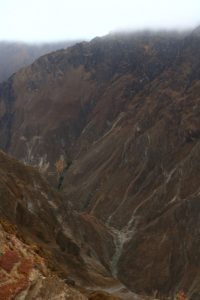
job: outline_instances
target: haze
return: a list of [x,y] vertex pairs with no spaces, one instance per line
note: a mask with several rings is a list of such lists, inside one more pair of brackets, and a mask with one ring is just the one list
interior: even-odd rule
[[58,1],[50,0],[0,0],[0,40],[15,40],[29,42],[49,42],[61,40],[78,39],[89,39],[98,36],[104,35],[112,31],[122,30],[153,29],[182,29],[195,27],[200,24],[200,0],[170,0],[166,1],[156,0],[140,0],[136,1],[132,0],[103,0],[99,1],[93,0],[56,0]]

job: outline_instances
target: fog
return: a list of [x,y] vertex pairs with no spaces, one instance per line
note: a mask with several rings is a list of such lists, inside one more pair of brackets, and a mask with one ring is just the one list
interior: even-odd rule
[[90,39],[96,36],[102,36],[112,31],[116,31],[150,29],[182,29],[193,28],[200,24],[200,0],[137,0],[103,0],[99,1],[95,0],[56,0],[0,0],[0,40],[10,40],[30,42],[48,42],[75,39]]

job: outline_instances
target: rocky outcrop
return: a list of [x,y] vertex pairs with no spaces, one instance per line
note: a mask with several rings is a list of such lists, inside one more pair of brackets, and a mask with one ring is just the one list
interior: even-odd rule
[[[95,39],[89,43],[81,43],[67,50],[59,51],[41,58],[32,65],[13,76],[12,83],[11,126],[4,125],[5,116],[9,115],[6,105],[10,100],[10,96],[5,93],[5,87],[1,84],[0,91],[1,119],[0,136],[5,137],[0,140],[1,147],[25,163],[38,166],[51,179],[56,177],[55,165],[57,161],[72,161],[62,182],[62,196],[55,211],[55,216],[60,216],[60,224],[66,228],[64,236],[62,231],[58,231],[55,240],[61,251],[69,248],[91,266],[102,267],[104,278],[110,272],[133,291],[145,292],[150,295],[172,296],[183,289],[190,299],[198,296],[200,291],[199,268],[199,243],[199,173],[200,131],[199,115],[200,67],[199,54],[200,40],[198,34],[154,33],[147,33],[127,35],[114,35]],[[65,233],[72,242],[72,231],[77,247],[65,240]],[[23,220],[22,208],[18,207],[18,216]],[[47,243],[53,238],[45,234],[43,238]],[[73,217],[67,213],[69,207]],[[10,132],[9,138],[5,132]],[[36,214],[42,214],[40,209]]]
[[32,245],[32,247],[27,245],[18,238],[16,230],[12,230],[12,225],[5,221],[1,220],[0,231],[0,238],[1,242],[0,247],[0,300],[12,300],[10,299],[22,300],[28,299],[31,300],[35,299],[42,300],[48,299],[49,300],[76,299],[83,300],[88,298],[66,284],[48,269],[43,258],[41,257],[35,252],[36,248]]

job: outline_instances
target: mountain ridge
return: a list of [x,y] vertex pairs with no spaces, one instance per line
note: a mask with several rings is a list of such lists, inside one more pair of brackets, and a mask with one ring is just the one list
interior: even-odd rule
[[72,41],[48,43],[34,44],[30,44],[19,42],[12,42],[0,41],[0,67],[1,65],[0,74],[0,82],[7,80],[12,74],[17,72],[22,68],[29,65],[35,61],[35,60],[41,56],[59,49],[66,48],[73,45],[79,41]]

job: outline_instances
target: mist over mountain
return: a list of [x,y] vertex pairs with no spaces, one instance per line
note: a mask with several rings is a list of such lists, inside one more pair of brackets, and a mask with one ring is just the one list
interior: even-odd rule
[[[44,258],[48,269],[56,273],[57,279],[72,278],[88,299],[142,299],[184,299],[196,300],[200,299],[200,204],[200,57],[199,53],[200,43],[199,28],[186,32],[154,32],[150,31],[112,34],[86,42],[78,43],[72,47],[56,51],[41,57],[32,64],[20,70],[0,85],[0,146],[3,151],[16,158],[11,160],[5,153],[0,153],[2,168],[0,179],[1,188],[0,217],[17,226],[26,242],[36,243],[40,250],[39,254]],[[51,293],[48,299],[55,299]],[[1,259],[0,268],[4,265]]]
[[33,44],[29,44],[17,42],[0,42],[0,82],[1,82],[9,78],[12,74],[16,72],[20,69],[30,64],[35,60],[41,56],[48,53],[59,49],[66,48],[76,43],[76,41],[68,41],[64,42],[55,43]]

